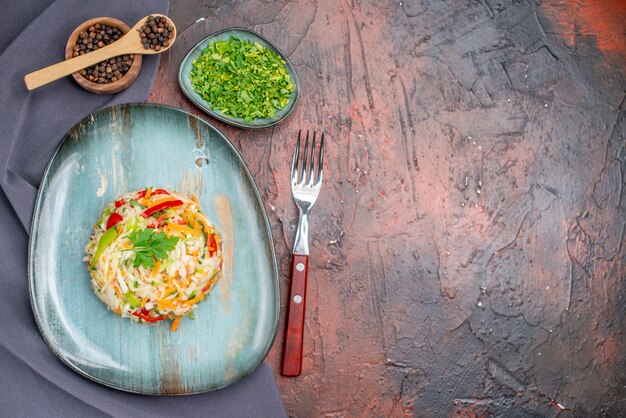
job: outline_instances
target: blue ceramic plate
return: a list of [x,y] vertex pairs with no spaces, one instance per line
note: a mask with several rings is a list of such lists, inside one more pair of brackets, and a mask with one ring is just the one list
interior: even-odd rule
[[[275,125],[288,116],[295,106],[298,98],[300,87],[296,72],[289,60],[277,47],[259,34],[249,30],[241,28],[231,28],[211,35],[204,39],[191,49],[182,62],[179,71],[179,84],[184,94],[195,104],[201,109],[210,115],[226,123],[243,128],[263,128]],[[188,75],[192,69],[192,62],[199,57],[204,49],[213,41],[228,40],[231,36],[243,40],[248,40],[252,42],[258,42],[273,51],[278,55],[282,57],[290,74],[291,80],[294,85],[293,91],[286,107],[277,112],[274,118],[255,119],[249,122],[244,121],[244,119],[231,117],[219,111],[212,109],[208,102],[195,92]]]
[[[238,153],[224,136],[212,126],[194,116],[170,107],[150,104],[116,106],[95,113],[76,125],[66,136],[47,167],[39,192],[34,213],[29,246],[29,277],[31,301],[35,318],[43,336],[53,351],[71,368],[90,379],[121,390],[146,394],[188,394],[208,391],[227,386],[253,371],[264,359],[275,338],[279,316],[279,284],[277,267],[269,223],[252,177]],[[126,192],[148,186],[167,187],[189,194],[195,193],[207,215],[218,227],[224,236],[224,274],[212,292],[198,307],[195,321],[184,317],[177,332],[170,332],[170,320],[154,326],[134,323],[111,312],[94,295],[83,256],[92,226],[107,203]]]

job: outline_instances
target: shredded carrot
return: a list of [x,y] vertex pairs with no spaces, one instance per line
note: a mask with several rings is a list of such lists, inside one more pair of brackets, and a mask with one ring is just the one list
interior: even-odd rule
[[173,300],[161,299],[159,300],[157,300],[157,307],[159,310],[163,310],[167,308],[172,308],[174,304],[174,302]]
[[120,297],[123,295],[121,295],[121,291],[119,289],[116,285],[112,286],[114,287],[115,292],[119,298]]
[[200,236],[202,235],[200,231],[191,228],[186,225],[171,224],[167,224],[166,228],[168,232],[173,233],[171,232],[176,232],[180,233],[189,234],[196,236]]
[[164,297],[166,297],[178,290],[177,289],[175,286],[168,286],[165,288]]
[[194,193],[192,193],[191,196],[191,200],[197,204],[197,205],[201,205],[199,203],[199,200],[196,194]]
[[157,274],[160,268],[161,264],[160,260],[156,260],[155,262],[155,266],[152,270],[150,277],[155,277]]
[[178,316],[172,323],[171,330],[172,332],[176,332],[178,328],[179,324],[181,320],[182,316]]
[[147,199],[151,196],[152,191],[152,187],[149,187],[147,190],[145,195],[144,198]]
[[189,305],[193,305],[201,301],[202,299],[205,295],[205,293],[201,293],[193,299],[185,301],[186,304]]
[[191,212],[190,211],[186,209],[181,216],[184,222],[189,224],[191,228],[197,231],[201,234],[201,228],[199,222],[197,221],[195,213]]
[[145,306],[149,299],[147,298],[143,298],[141,301],[140,305],[142,309]]
[[204,227],[204,232],[205,232],[207,236],[213,233],[213,228],[208,225],[203,221],[205,220],[200,219],[199,221],[201,222]]

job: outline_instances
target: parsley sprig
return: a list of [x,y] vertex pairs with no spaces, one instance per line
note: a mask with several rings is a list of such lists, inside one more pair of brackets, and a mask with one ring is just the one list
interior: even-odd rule
[[211,105],[213,109],[233,117],[242,118],[247,122],[259,118],[270,118],[287,105],[294,87],[283,59],[273,51],[257,42],[238,39],[231,36],[229,40],[211,42],[193,62],[189,77],[196,92]]
[[167,258],[168,253],[174,249],[179,240],[179,237],[167,237],[163,231],[156,233],[154,229],[146,228],[139,231],[135,231],[129,234],[129,238],[134,247],[128,251],[133,251],[136,255],[132,266],[136,268],[142,265],[147,268],[155,268],[155,260],[162,260]]

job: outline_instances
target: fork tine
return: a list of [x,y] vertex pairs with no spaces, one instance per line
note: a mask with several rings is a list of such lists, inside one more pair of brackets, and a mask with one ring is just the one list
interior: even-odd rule
[[315,155],[314,155],[316,143],[316,132],[314,129],[310,154],[310,160],[308,176],[308,181],[307,185],[310,187],[313,186],[314,181],[315,177],[314,174]]
[[[299,184],[304,184],[306,180],[306,173],[307,155],[309,154],[308,150],[309,136],[309,132],[307,129],[306,139],[305,137],[305,142],[302,159],[301,175]],[[312,153],[311,152],[311,157],[313,157]]]
[[323,170],[324,148],[324,132],[322,132],[321,137],[320,143],[319,160],[318,168],[317,173],[317,180],[315,184],[316,187],[320,187],[322,182],[323,176]]
[[299,130],[298,133],[296,146],[294,152],[291,170],[291,182],[294,186],[297,182],[297,167],[299,156],[300,141],[301,135],[301,130]]

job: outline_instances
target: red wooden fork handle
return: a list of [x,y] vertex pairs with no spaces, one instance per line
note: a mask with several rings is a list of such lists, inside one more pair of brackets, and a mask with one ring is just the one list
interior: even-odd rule
[[283,356],[282,369],[281,373],[285,376],[300,376],[302,367],[303,338],[305,310],[307,277],[308,267],[308,256],[304,255],[293,254],[292,257],[289,301],[286,325],[284,349]]

